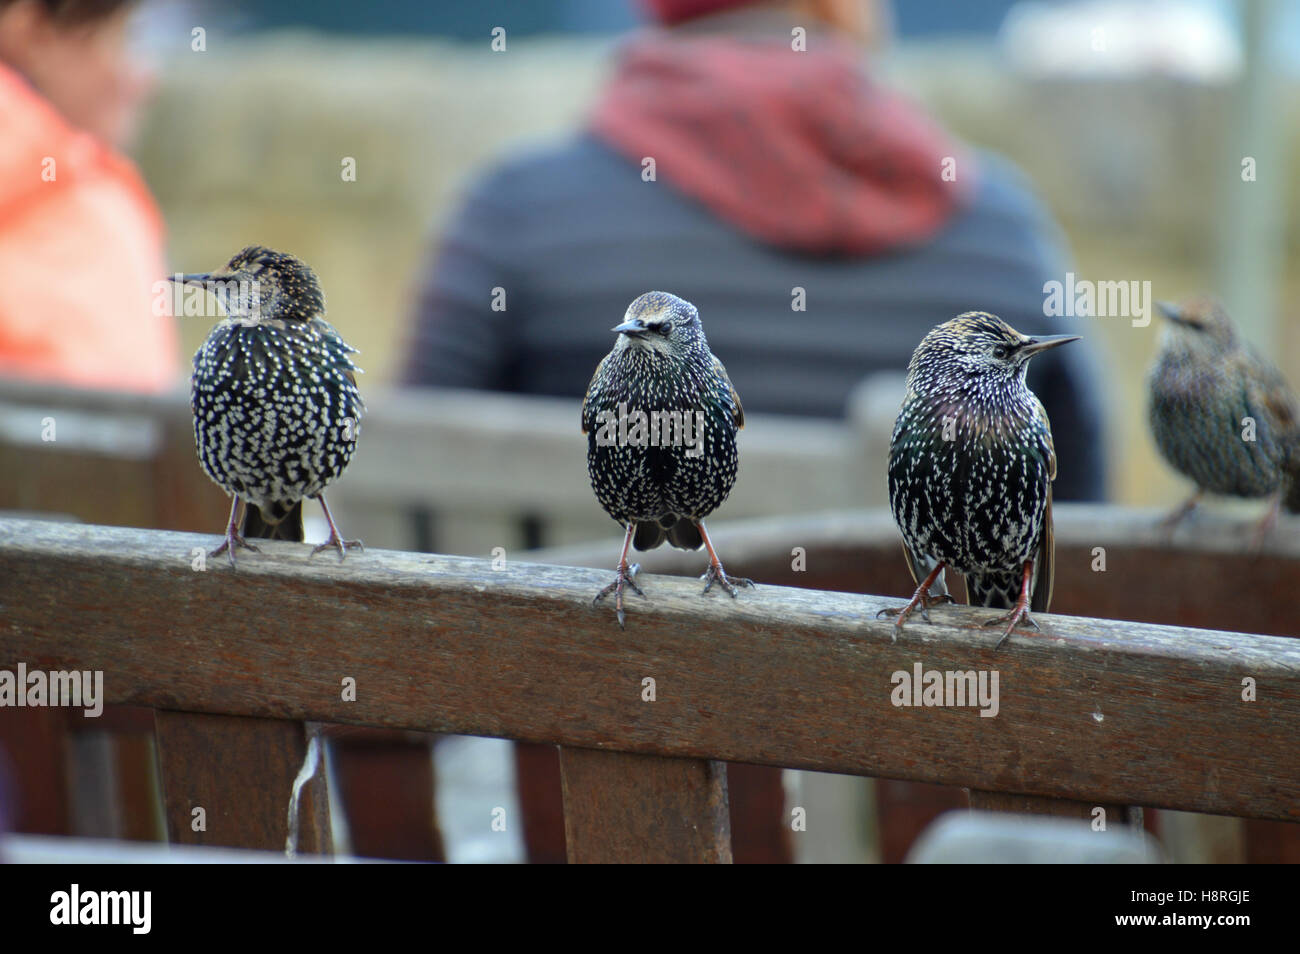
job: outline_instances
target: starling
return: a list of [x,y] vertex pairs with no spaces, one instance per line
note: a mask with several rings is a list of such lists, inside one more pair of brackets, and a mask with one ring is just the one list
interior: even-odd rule
[[705,594],[716,582],[734,598],[737,586],[752,586],[752,580],[727,577],[702,521],[724,501],[735,482],[738,463],[736,436],[745,421],[740,400],[723,366],[708,347],[696,307],[672,294],[654,291],[642,295],[630,304],[622,322],[611,330],[619,334],[612,351],[599,363],[582,406],[582,429],[588,436],[588,473],[600,505],[626,530],[615,582],[601,590],[593,603],[614,592],[619,625],[624,625],[623,590],[627,586],[644,596],[633,580],[639,567],[628,563],[629,545],[645,552],[668,540],[672,546],[690,551],[706,547],[710,558]]
[[[191,396],[198,456],[206,474],[233,497],[224,543],[210,554],[227,553],[233,568],[236,547],[258,550],[245,537],[303,541],[302,499],[319,498],[330,529],[330,538],[311,553],[335,546],[342,560],[349,547],[361,548],[360,541],[343,541],[326,503],[322,490],[341,475],[353,455],[364,405],[355,382],[358,369],[350,356],[355,352],[323,318],[325,307],[322,290],[312,269],[296,257],[252,245],[239,252],[219,272],[176,276],[173,280],[202,287],[216,295],[226,315],[194,354]],[[240,501],[246,506],[242,534],[236,531]]]
[[1224,309],[1211,299],[1199,298],[1180,306],[1161,302],[1156,305],[1167,320],[1156,359],[1148,375],[1149,419],[1155,443],[1168,464],[1195,483],[1195,492],[1163,522],[1168,528],[1177,524],[1196,507],[1205,492],[1248,498],[1272,497],[1271,504],[1257,530],[1257,545],[1276,520],[1280,502],[1300,513],[1300,418],[1296,398],[1277,368],[1242,340]]
[[897,630],[917,606],[928,622],[928,606],[951,601],[943,573],[947,566],[965,576],[970,604],[1012,610],[984,625],[1007,625],[998,647],[1021,621],[1037,628],[1029,614],[1049,608],[1055,570],[1050,486],[1056,475],[1056,457],[1046,410],[1024,381],[1029,359],[1045,350],[1076,340],[1077,336],[1026,337],[992,314],[970,311],[931,330],[919,344],[909,364],[906,392],[891,438],[888,472],[891,511],[903,535],[906,563],[918,588],[902,610],[883,610],[880,615],[895,615]]

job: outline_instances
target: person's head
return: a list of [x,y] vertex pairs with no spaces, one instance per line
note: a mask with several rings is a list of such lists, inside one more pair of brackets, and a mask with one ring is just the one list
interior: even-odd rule
[[154,83],[151,72],[136,63],[129,46],[127,25],[136,0],[0,0],[0,61],[25,77],[70,123],[117,147],[125,144],[133,134],[138,114]]
[[665,26],[694,22],[717,15],[746,10],[781,10],[796,23],[801,21],[826,28],[851,38],[864,46],[873,48],[881,44],[888,30],[888,11],[883,0],[641,0],[641,5],[649,18]]

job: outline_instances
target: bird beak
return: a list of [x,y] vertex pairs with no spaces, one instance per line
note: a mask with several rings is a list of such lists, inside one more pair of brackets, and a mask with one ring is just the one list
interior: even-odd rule
[[1073,341],[1079,340],[1080,336],[1066,335],[1048,336],[1036,338],[1031,338],[1028,343],[1022,346],[1019,352],[1021,356],[1026,358],[1031,357],[1039,353]]
[[205,285],[214,279],[210,273],[192,273],[188,274],[168,276],[167,280],[174,281],[184,284],[196,284]]
[[1185,323],[1182,313],[1182,309],[1176,305],[1165,301],[1157,301],[1155,303],[1160,312],[1170,321],[1176,323],[1181,324]]
[[638,319],[629,319],[611,329],[611,331],[626,334],[638,334],[646,332],[646,328],[642,321]]

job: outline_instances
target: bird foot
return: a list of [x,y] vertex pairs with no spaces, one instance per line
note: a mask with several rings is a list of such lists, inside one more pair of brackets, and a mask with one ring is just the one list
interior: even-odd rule
[[221,545],[209,552],[209,556],[215,558],[223,553],[227,553],[231,567],[235,569],[236,563],[234,554],[235,548],[243,548],[260,554],[260,548],[247,542],[241,535],[232,529],[228,530],[225,540]]
[[736,587],[754,587],[753,581],[747,578],[729,578],[720,563],[712,563],[700,579],[707,580],[703,593],[708,592],[716,582],[735,599],[737,595]]
[[1157,531],[1163,534],[1166,542],[1171,539],[1176,529],[1197,511],[1200,503],[1201,494],[1197,493],[1159,520],[1155,526]]
[[1192,511],[1179,508],[1172,511],[1159,519],[1154,525],[1156,530],[1168,537],[1172,536],[1179,526],[1189,519]]
[[320,551],[336,547],[340,556],[340,563],[345,559],[347,549],[355,549],[364,551],[364,546],[361,540],[344,540],[336,533],[331,533],[330,537],[325,543],[315,546],[309,556],[309,560]]
[[616,580],[602,589],[592,601],[593,607],[602,599],[613,592],[616,598],[616,614],[620,628],[625,628],[625,614],[623,606],[623,590],[627,585],[640,596],[644,597],[643,591],[635,584],[634,579],[640,568],[638,564],[620,564],[617,570]]
[[1018,605],[1011,612],[1002,616],[989,620],[982,624],[983,628],[1008,624],[1007,628],[995,646],[996,651],[1010,636],[1017,626],[1022,623],[1036,631],[1041,631],[1038,625],[1029,614],[1028,607],[1024,605]]
[[878,611],[876,618],[889,617],[900,617],[896,623],[901,629],[901,621],[914,609],[919,608],[923,618],[926,622],[932,622],[928,614],[928,607],[945,603],[956,603],[955,599],[948,593],[933,596],[915,597],[902,608],[889,608]]
[[904,621],[913,610],[919,608],[923,619],[928,623],[932,622],[928,614],[928,607],[944,603],[956,603],[955,599],[948,593],[933,596],[917,593],[904,607],[881,609],[876,615],[877,620],[883,617],[895,617],[895,633],[891,635],[891,641],[897,641],[897,632],[902,630]]
[[1280,495],[1275,495],[1263,517],[1253,531],[1250,547],[1250,556],[1257,559],[1262,555],[1264,548],[1278,521],[1280,510]]

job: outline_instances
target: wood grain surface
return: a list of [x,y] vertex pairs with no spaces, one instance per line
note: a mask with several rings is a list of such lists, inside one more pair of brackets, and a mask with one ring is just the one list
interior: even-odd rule
[[567,854],[570,863],[731,863],[732,853],[725,764],[713,760],[668,758],[618,752],[606,752],[565,746],[560,749]]
[[[1289,820],[1300,819],[1300,645],[1291,639],[1051,615],[1039,616],[1042,633],[1015,636],[995,652],[996,633],[979,626],[989,611],[939,606],[930,625],[914,620],[897,642],[875,612],[898,599],[760,585],[734,600],[689,581],[647,575],[639,579],[647,597],[629,596],[627,630],[617,628],[610,607],[590,605],[609,571],[507,562],[499,571],[482,560],[379,551],[309,559],[306,545],[266,543],[262,555],[241,553],[237,571],[215,559],[194,570],[193,553],[213,546],[212,536],[3,520],[0,531],[0,667],[103,669],[106,701],[185,711],[484,735],[683,758],[736,761],[959,785],[979,790]],[[891,675],[922,669],[998,672],[1000,708],[987,719],[974,707],[896,707]],[[1255,680],[1257,701],[1243,701],[1243,679]],[[647,678],[655,680],[654,702],[642,699]],[[348,678],[356,681],[355,702],[342,695]]]

